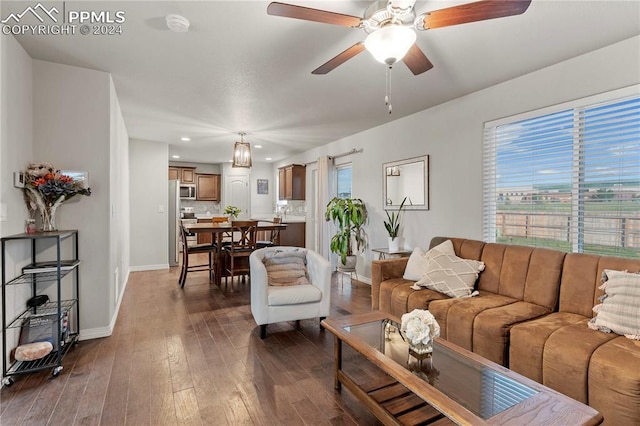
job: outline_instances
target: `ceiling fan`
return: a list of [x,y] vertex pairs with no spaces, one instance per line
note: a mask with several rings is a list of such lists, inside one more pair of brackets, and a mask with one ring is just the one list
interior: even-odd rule
[[390,66],[402,60],[415,76],[430,70],[434,66],[417,45],[415,29],[419,31],[522,14],[527,10],[531,0],[484,0],[437,10],[416,15],[414,8],[416,0],[377,0],[366,9],[362,18],[333,12],[276,2],[270,3],[266,11],[270,15],[286,17],[361,29],[368,33],[364,42],[360,41],[312,71],[313,74],[326,74],[366,49],[380,62]]

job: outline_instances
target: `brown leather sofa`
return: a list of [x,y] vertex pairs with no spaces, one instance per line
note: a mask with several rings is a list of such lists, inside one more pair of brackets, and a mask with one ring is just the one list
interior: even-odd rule
[[[589,329],[586,324],[593,315],[592,309],[602,294],[600,289],[602,270],[609,269],[640,272],[640,260],[560,252],[555,250],[500,244],[450,237],[458,257],[483,261],[486,265],[476,284],[479,295],[471,298],[452,299],[441,293],[427,289],[415,290],[410,287],[414,282],[402,279],[408,258],[379,260],[372,263],[372,307],[399,316],[414,309],[429,309],[441,325],[441,337],[593,407],[602,413],[606,425],[640,425],[640,342],[612,333],[608,334]],[[430,242],[433,247],[450,238],[436,237]]]

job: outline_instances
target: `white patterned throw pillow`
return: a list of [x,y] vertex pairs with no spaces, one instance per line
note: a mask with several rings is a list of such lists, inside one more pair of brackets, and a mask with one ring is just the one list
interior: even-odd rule
[[473,290],[476,281],[480,272],[483,271],[485,266],[483,262],[474,260],[460,258],[454,255],[442,253],[438,253],[430,259],[427,266],[427,270],[421,278],[412,288],[417,289],[423,287],[443,293],[453,298],[468,297],[478,295]]
[[640,274],[623,271],[603,270],[604,285],[598,287],[606,292],[600,299],[601,303],[592,308],[597,315],[589,321],[589,328],[606,332],[613,332],[635,340],[640,340]]
[[456,255],[451,240],[447,240],[437,246],[425,252],[420,247],[416,247],[411,254],[406,266],[403,278],[407,280],[416,281],[420,280],[427,270],[428,264],[432,257],[439,253],[443,253],[452,255]]

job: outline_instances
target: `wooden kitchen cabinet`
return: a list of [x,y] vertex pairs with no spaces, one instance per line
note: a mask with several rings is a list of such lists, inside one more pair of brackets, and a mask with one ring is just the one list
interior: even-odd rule
[[220,180],[220,175],[216,174],[196,174],[196,200],[203,201],[220,201],[220,195],[221,189]]
[[178,180],[182,183],[196,183],[195,178],[195,167],[182,167],[170,166],[168,172],[168,180]]
[[171,180],[179,180],[180,176],[180,169],[176,167],[169,167],[168,174],[168,179]]
[[306,167],[303,165],[297,165],[293,164],[279,169],[279,200],[305,200]]
[[280,232],[280,245],[284,246],[305,247],[306,242],[305,238],[306,224],[305,222],[286,222],[285,220],[286,228]]
[[[197,235],[197,244],[212,244],[213,240],[212,239],[212,233],[207,233],[199,232],[195,235]],[[198,219],[198,223],[209,223],[213,220],[211,219]]]

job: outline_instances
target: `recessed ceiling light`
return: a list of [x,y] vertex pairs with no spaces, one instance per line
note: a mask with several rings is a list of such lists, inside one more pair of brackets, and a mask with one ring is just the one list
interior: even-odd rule
[[270,161],[273,159],[270,157],[266,157],[265,159],[266,161]]
[[180,157],[179,155],[172,155],[172,158],[177,159],[181,158]]
[[188,137],[181,137],[180,140],[184,142],[188,142],[192,140]]
[[258,148],[258,149],[262,148],[262,145],[254,145],[254,148]]

